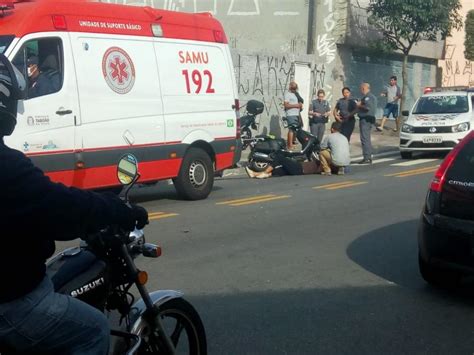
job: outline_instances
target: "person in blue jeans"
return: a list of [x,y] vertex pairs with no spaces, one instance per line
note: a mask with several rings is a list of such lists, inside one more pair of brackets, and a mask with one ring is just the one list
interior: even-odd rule
[[387,120],[391,114],[396,123],[396,128],[394,129],[395,133],[399,128],[399,101],[401,98],[401,92],[400,88],[397,84],[397,76],[391,76],[389,85],[382,91],[381,96],[387,97],[387,102],[383,113],[383,117],[380,126],[375,128],[380,132],[383,132],[384,126]]
[[109,341],[109,326],[105,315],[95,308],[67,295],[55,293],[52,282],[46,274],[45,261],[54,254],[56,240],[72,240],[89,233],[96,232],[109,225],[117,225],[126,230],[143,227],[149,220],[146,210],[138,206],[128,206],[115,195],[106,195],[67,187],[61,184],[54,183],[21,152],[10,148],[4,142],[3,137],[12,134],[16,124],[18,97],[18,81],[26,82],[20,76],[15,80],[15,71],[4,55],[0,55],[0,172],[0,185],[2,189],[2,202],[0,206],[0,228],[1,232],[0,265],[0,351],[35,352],[43,354],[80,355],[104,355],[108,353]]

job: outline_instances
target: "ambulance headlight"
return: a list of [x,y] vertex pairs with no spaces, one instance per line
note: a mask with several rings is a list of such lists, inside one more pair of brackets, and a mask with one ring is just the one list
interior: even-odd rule
[[459,132],[464,132],[469,130],[470,128],[470,124],[468,122],[464,122],[454,126],[452,126],[452,132],[456,133]]
[[408,124],[403,124],[402,127],[401,131],[405,133],[414,133],[414,127]]

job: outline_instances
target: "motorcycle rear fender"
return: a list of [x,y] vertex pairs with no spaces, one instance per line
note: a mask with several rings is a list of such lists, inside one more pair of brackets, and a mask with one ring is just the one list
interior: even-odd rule
[[[169,301],[173,299],[180,298],[184,296],[183,292],[179,291],[171,290],[160,290],[149,293],[150,297],[155,307],[158,307]],[[131,307],[135,313],[131,316],[130,321],[131,327],[130,332],[135,333],[142,320],[142,316],[146,310],[146,306],[142,298]]]

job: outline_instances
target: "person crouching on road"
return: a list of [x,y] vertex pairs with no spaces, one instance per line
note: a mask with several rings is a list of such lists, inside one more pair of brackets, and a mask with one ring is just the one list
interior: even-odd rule
[[349,143],[346,137],[340,133],[341,123],[337,122],[333,122],[331,126],[331,134],[324,138],[321,144],[321,150],[319,155],[321,163],[322,175],[331,175],[332,170],[336,170],[339,176],[344,174],[344,167],[350,165],[350,152]]

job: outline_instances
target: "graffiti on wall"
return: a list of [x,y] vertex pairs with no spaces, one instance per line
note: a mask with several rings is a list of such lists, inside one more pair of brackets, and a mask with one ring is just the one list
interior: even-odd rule
[[265,106],[265,111],[266,115],[281,115],[283,110],[283,96],[290,82],[294,75],[294,65],[291,60],[284,56],[278,57],[274,56],[254,55],[242,55],[238,54],[235,63],[234,62],[239,96],[244,101],[255,99],[262,101]]
[[334,60],[336,56],[336,42],[332,34],[332,33],[336,26],[335,13],[334,7],[333,0],[324,0],[324,4],[327,15],[323,18],[324,29],[324,33],[318,34],[316,41],[316,47],[319,57],[323,58],[326,64],[331,64]]
[[445,60],[441,62],[442,72],[442,86],[470,86],[474,85],[473,66],[473,62],[465,59],[464,57],[463,48],[457,48],[457,46],[449,43],[446,47],[446,53]]

